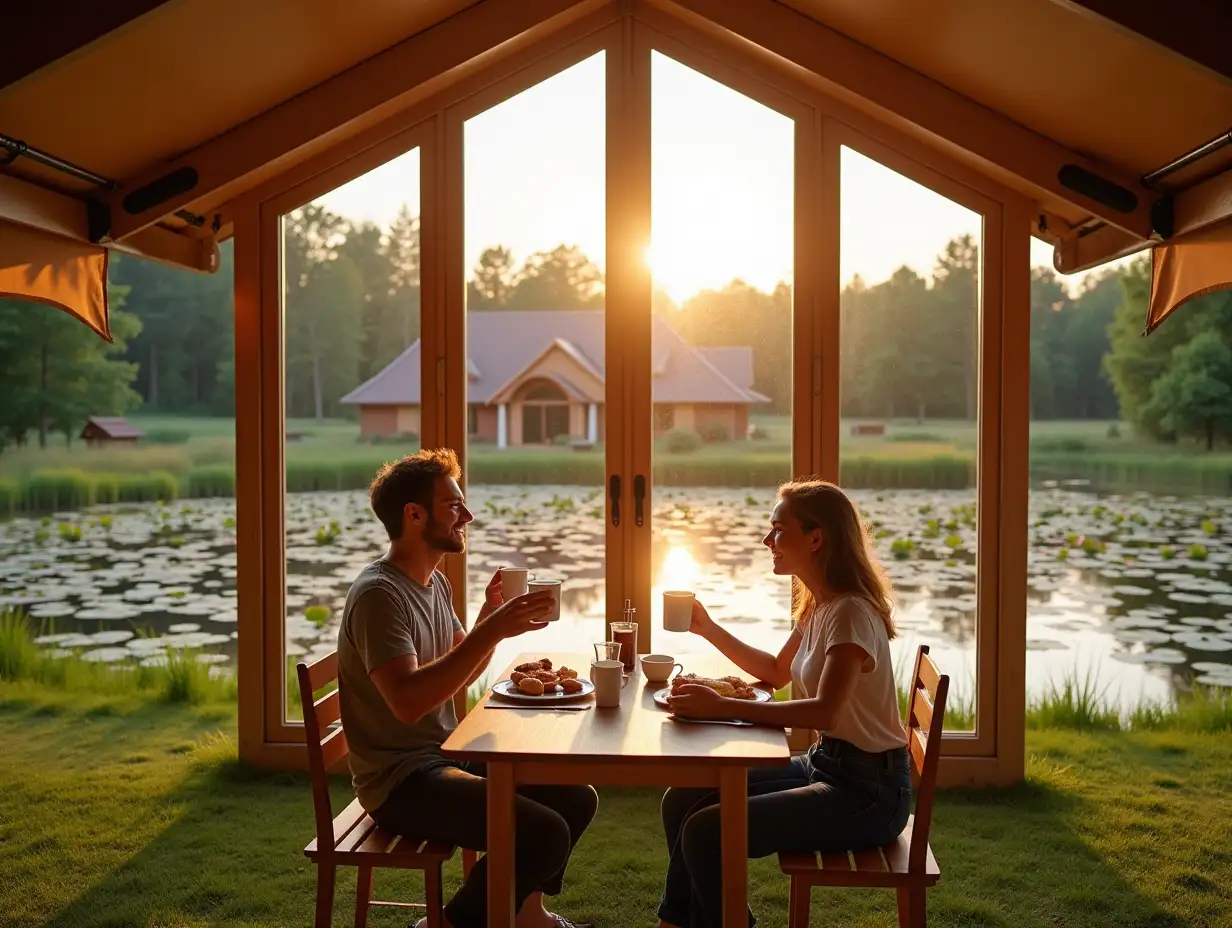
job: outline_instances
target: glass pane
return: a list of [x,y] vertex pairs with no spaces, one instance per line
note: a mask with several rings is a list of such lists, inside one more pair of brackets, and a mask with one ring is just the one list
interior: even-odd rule
[[334,649],[347,589],[360,569],[384,551],[389,539],[368,507],[366,489],[382,462],[418,449],[418,411],[419,259],[420,157],[416,148],[283,216],[282,222],[284,297],[287,613],[285,626],[287,717],[298,718],[301,712],[293,664],[304,654],[314,657]]
[[1119,711],[1124,718],[1139,707],[1186,700],[1196,687],[1232,687],[1232,593],[1225,566],[1228,516],[1227,435],[1203,407],[1211,394],[1194,385],[1227,382],[1218,372],[1231,302],[1223,292],[1197,298],[1148,338],[1141,338],[1151,284],[1150,258],[1136,256],[1076,275],[1056,275],[1050,246],[1033,239],[1031,257],[1031,485],[1029,515],[1027,687],[1030,707],[1052,688],[1088,691],[1098,697],[1094,712]]
[[976,690],[976,459],[978,416],[978,365],[982,216],[851,149],[841,149],[841,478],[875,534],[877,550],[894,584],[899,636],[891,643],[902,689],[908,685],[916,647],[922,642],[952,680],[946,730],[972,730]]
[[[0,622],[11,613],[15,632],[55,659],[77,655],[89,663],[121,668],[154,668],[140,680],[153,689],[168,685],[164,672],[173,656],[209,665],[215,696],[234,695],[234,665],[237,648],[234,475],[233,248],[225,241],[217,273],[201,274],[112,251],[108,265],[112,342],[105,341],[69,313],[44,304],[0,298],[0,582]],[[6,669],[21,676],[20,660]]]
[[757,646],[777,651],[790,627],[790,580],[772,575],[770,556],[762,544],[778,485],[791,478],[792,315],[794,124],[789,118],[657,52],[652,61],[652,237],[650,259],[656,287],[652,336],[654,450],[652,635],[654,651],[679,656],[711,647],[697,636],[663,630],[663,591],[692,590],[718,622]]
[[533,577],[563,580],[561,621],[541,632],[501,643],[489,669],[489,683],[516,654],[526,650],[587,652],[604,635],[605,595],[604,522],[605,327],[603,273],[605,250],[605,58],[601,52],[469,119],[465,125],[465,251],[467,263],[468,439],[466,492],[475,517],[467,545],[467,625],[474,623],[492,574],[500,567],[527,568]]

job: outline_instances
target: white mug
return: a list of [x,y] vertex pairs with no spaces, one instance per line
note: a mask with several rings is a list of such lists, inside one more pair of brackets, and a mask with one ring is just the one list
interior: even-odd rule
[[623,681],[623,663],[618,660],[593,661],[590,670],[590,679],[595,688],[596,705],[600,707],[619,707]]
[[529,573],[528,569],[500,568],[502,597],[507,602],[528,592],[528,577]]
[[685,591],[664,591],[663,596],[663,626],[665,630],[676,632],[687,632],[690,628],[694,601],[695,597],[694,593]]
[[671,656],[659,654],[642,655],[640,661],[643,675],[649,683],[666,684],[673,673],[678,667],[682,673],[684,667]]
[[543,621],[558,621],[560,617],[562,580],[535,579],[529,582],[528,587],[530,592],[535,592],[543,590],[550,590],[553,595],[554,604],[552,612],[545,616]]

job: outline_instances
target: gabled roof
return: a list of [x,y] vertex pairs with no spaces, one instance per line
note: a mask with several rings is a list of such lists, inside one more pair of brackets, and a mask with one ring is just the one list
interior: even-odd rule
[[116,439],[137,439],[145,437],[145,432],[131,423],[124,417],[90,417],[82,433],[93,427],[102,432],[108,437]]
[[[468,367],[481,373],[469,381],[468,402],[487,403],[531,371],[551,350],[563,351],[588,374],[604,380],[604,314],[600,311],[523,311],[504,310],[468,313]],[[691,346],[657,314],[652,324],[652,356],[663,360],[660,368],[656,368],[652,386],[654,402],[740,404],[767,402],[765,397],[751,389],[752,348],[736,348],[730,356],[720,351],[717,358],[748,357],[749,386],[745,388],[732,380],[700,350]],[[341,402],[348,405],[416,405],[420,403],[420,347],[417,341],[375,376],[343,397]],[[555,376],[567,393],[575,393],[580,400],[587,393]]]

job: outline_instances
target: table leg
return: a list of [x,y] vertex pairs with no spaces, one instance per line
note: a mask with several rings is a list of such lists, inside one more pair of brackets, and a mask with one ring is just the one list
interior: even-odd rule
[[725,767],[720,770],[720,805],[723,887],[723,899],[722,916],[723,928],[747,928],[748,862],[748,794],[747,771],[745,767]]
[[515,782],[513,765],[509,763],[492,762],[487,764],[487,878],[488,884],[487,903],[488,913],[487,924],[492,928],[504,928],[513,924],[515,914],[514,899],[514,820]]

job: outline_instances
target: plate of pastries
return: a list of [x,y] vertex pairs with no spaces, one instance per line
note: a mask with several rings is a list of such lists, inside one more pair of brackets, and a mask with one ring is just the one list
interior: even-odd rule
[[592,694],[595,686],[588,680],[580,679],[577,671],[564,666],[555,667],[550,659],[545,657],[538,660],[518,665],[511,673],[509,679],[500,681],[493,688],[494,694],[506,700],[530,703],[548,703],[574,700]]
[[690,673],[681,673],[672,679],[671,685],[654,693],[654,701],[661,706],[668,707],[668,699],[682,687],[688,685],[701,685],[716,691],[720,696],[751,701],[769,701],[774,695],[765,688],[752,684],[737,676],[728,676],[716,678],[705,677]]

